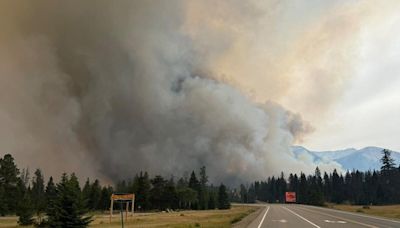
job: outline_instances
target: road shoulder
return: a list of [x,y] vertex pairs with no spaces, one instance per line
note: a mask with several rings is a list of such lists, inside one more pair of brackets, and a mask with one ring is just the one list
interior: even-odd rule
[[256,220],[257,220],[256,218],[260,216],[261,217],[263,212],[265,211],[265,205],[261,205],[257,206],[259,207],[256,211],[247,216],[237,223],[233,224],[232,228],[245,228],[249,226],[250,224]]

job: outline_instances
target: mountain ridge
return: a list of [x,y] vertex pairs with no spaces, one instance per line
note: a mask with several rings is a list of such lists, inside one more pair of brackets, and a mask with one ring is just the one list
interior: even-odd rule
[[[325,161],[332,161],[336,162],[341,165],[344,170],[357,170],[361,171],[376,170],[380,170],[381,165],[380,160],[382,156],[382,152],[383,148],[372,146],[368,146],[361,149],[349,148],[341,150],[323,151],[315,151],[309,150],[302,146],[292,146],[292,151],[296,158],[305,153],[313,158],[314,162]],[[398,167],[400,162],[400,152],[395,151],[391,150],[392,152],[392,157],[395,161],[395,165]]]

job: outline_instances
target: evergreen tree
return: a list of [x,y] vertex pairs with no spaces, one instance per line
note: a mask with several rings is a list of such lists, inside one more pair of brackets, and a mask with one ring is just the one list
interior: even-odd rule
[[255,203],[256,197],[255,187],[254,184],[251,184],[248,190],[248,203]]
[[7,207],[5,197],[5,193],[4,186],[2,185],[0,185],[0,216],[5,216],[7,211]]
[[108,210],[110,206],[110,199],[112,192],[112,188],[110,187],[103,187],[101,191],[101,194],[99,202],[99,206],[98,206],[100,210]]
[[137,192],[135,192],[136,196],[136,201],[135,205],[138,209],[142,210],[146,210],[150,209],[150,190],[151,186],[148,174],[145,171],[144,175],[141,171],[140,174],[137,180],[138,184],[137,185]]
[[49,218],[53,218],[57,215],[54,214],[56,213],[55,204],[57,197],[56,185],[55,185],[52,177],[50,177],[48,182],[47,183],[45,191],[45,206],[44,210],[48,218],[46,221],[46,219],[38,222],[38,224],[35,224],[39,227],[48,227],[49,225]]
[[221,184],[219,188],[218,195],[218,209],[229,209],[231,205],[230,204],[230,203],[227,192],[225,185]]
[[63,174],[61,180],[57,185],[57,196],[54,205],[53,211],[48,214],[48,223],[50,227],[87,227],[91,220],[91,216],[85,216],[87,211],[84,205],[78,180],[74,173],[68,178],[67,174]]
[[[216,197],[217,199],[216,194],[213,190],[211,190],[209,193],[209,200],[208,205],[209,209],[215,209],[217,206]],[[213,189],[212,185],[211,188],[211,189]]]
[[14,158],[10,154],[6,154],[3,158],[0,159],[0,188],[2,188],[3,193],[4,205],[0,207],[4,210],[0,212],[1,214],[15,213],[18,202],[17,201],[18,197],[20,197],[18,194],[17,184],[18,180],[19,170],[14,162]]
[[200,178],[199,185],[200,183],[199,190],[199,203],[200,209],[204,210],[208,209],[208,188],[207,190],[208,177],[206,173],[206,168],[204,165],[200,170]]
[[175,185],[173,178],[171,178],[166,184],[164,192],[164,197],[166,201],[165,204],[167,208],[174,209],[178,208],[178,197]]
[[177,182],[176,187],[179,188],[183,188],[188,187],[189,184],[187,179],[186,179],[182,177],[183,178],[180,178]]
[[307,204],[309,201],[307,193],[308,193],[307,188],[308,190],[308,186],[305,174],[301,172],[300,177],[299,190],[297,196],[298,202],[303,204]]
[[189,181],[189,188],[197,192],[197,198],[196,202],[192,202],[192,206],[191,204],[192,209],[199,209],[199,197],[200,187],[200,183],[197,178],[194,171],[192,171]]
[[241,184],[240,187],[240,197],[241,203],[248,203],[247,187],[246,189],[245,185]]
[[90,199],[91,189],[90,179],[88,177],[85,182],[84,186],[82,190],[82,196],[86,204],[88,205]]
[[32,182],[32,201],[33,207],[39,219],[40,220],[42,219],[41,218],[40,214],[45,211],[46,203],[45,194],[44,179],[40,169],[37,169],[34,174],[35,175]]
[[27,189],[25,192],[23,197],[21,201],[19,201],[17,209],[16,214],[19,218],[18,219],[18,224],[22,226],[25,226],[32,225],[34,222],[33,216],[34,212],[33,204],[32,203],[29,190]]
[[152,187],[150,191],[150,201],[153,208],[156,208],[160,210],[166,209],[166,205],[165,202],[166,200],[164,196],[164,193],[166,182],[163,177],[159,176],[155,176],[151,181],[152,185]]
[[381,172],[385,174],[387,172],[389,172],[395,169],[395,165],[394,160],[391,156],[391,151],[386,149],[382,150],[382,156],[381,160],[382,164],[381,168]]
[[96,210],[100,209],[99,204],[100,203],[101,191],[102,191],[99,180],[96,179],[90,187],[90,193],[88,203],[88,208],[92,210]]
[[200,188],[200,184],[198,180],[194,171],[192,171],[189,181],[189,188],[190,188],[198,192]]

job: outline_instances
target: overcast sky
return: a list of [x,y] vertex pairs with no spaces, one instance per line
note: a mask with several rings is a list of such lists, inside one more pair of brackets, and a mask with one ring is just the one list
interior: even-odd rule
[[359,47],[358,56],[352,67],[354,72],[344,90],[342,95],[332,110],[332,113],[326,121],[317,125],[315,133],[308,137],[304,144],[314,149],[336,149],[348,147],[352,147],[361,148],[367,146],[378,146],[400,151],[400,60],[400,15],[396,13],[392,14],[390,12],[379,15],[382,18],[376,23],[368,24],[361,30],[361,36],[356,37]]
[[[227,18],[223,10],[230,7],[215,5],[215,17],[212,10],[204,11],[201,23],[206,24],[222,33],[230,33],[234,45],[213,63],[218,75],[254,97],[257,102],[274,101],[282,105],[287,109],[301,114],[305,120],[311,123],[315,129],[313,133],[306,136],[303,142],[295,142],[315,150],[334,150],[352,147],[361,148],[368,146],[378,146],[400,151],[400,34],[400,1],[395,1],[312,1],[281,1],[277,5],[261,2],[259,6],[261,13],[252,11],[246,13],[245,6],[233,17]],[[217,20],[221,15],[225,16],[223,20]]]
[[309,136],[305,143],[308,147],[319,149],[331,149],[349,147],[353,147],[378,146],[400,151],[399,137],[400,135],[400,63],[400,15],[388,15],[377,25],[366,28],[367,30],[360,40],[360,55],[353,67],[355,71],[349,82],[343,96],[338,101],[329,120],[317,126],[315,133]]

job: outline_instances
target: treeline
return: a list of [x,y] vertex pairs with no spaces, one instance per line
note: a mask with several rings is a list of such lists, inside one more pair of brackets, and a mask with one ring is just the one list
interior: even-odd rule
[[175,182],[173,178],[166,179],[160,175],[150,179],[148,174],[142,172],[129,181],[120,181],[115,187],[109,186],[102,186],[98,179],[91,182],[88,178],[82,188],[77,177],[73,172],[70,176],[64,173],[56,184],[51,176],[46,182],[41,170],[37,169],[32,177],[27,169],[19,170],[11,154],[6,154],[0,161],[0,216],[11,215],[19,216],[18,224],[23,225],[34,225],[38,227],[86,227],[93,219],[88,215],[88,211],[102,211],[109,210],[111,193],[135,193],[136,197],[135,204],[135,209],[139,211],[177,209],[192,209],[196,210],[211,209],[230,209],[230,204],[226,187],[222,183],[218,188],[208,184],[208,178],[205,167],[200,168],[199,177],[193,171],[189,179],[184,177]]
[[197,177],[195,171],[192,171],[190,177],[180,177],[177,181],[172,177],[168,179],[158,175],[151,179],[146,172],[142,172],[134,177],[132,180],[118,182],[116,186],[116,192],[132,192],[136,194],[135,204],[136,210],[156,210],[179,209],[205,210],[210,209],[226,209],[230,208],[230,204],[226,187],[222,183],[219,187],[215,187],[212,185],[208,185],[208,177],[206,173],[206,167],[202,166]]
[[317,166],[314,174],[306,176],[303,172],[299,176],[296,174],[290,174],[286,179],[283,173],[278,177],[271,177],[264,181],[257,181],[248,186],[241,185],[240,189],[235,192],[233,200],[237,201],[251,203],[257,200],[273,203],[277,202],[282,203],[285,201],[285,192],[288,191],[296,192],[298,203],[317,205],[322,205],[326,202],[341,203],[349,203],[359,205],[369,205],[396,204],[400,203],[400,166],[396,169],[394,161],[391,157],[391,151],[384,149],[381,157],[382,166],[380,171],[372,171],[362,172],[354,170],[343,175],[334,170],[331,174],[326,173],[322,174]]

